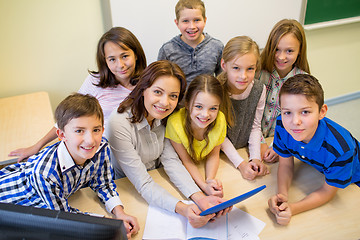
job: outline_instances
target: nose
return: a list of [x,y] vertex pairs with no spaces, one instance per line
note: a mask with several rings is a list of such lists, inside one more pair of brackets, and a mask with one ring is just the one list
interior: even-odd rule
[[169,97],[168,96],[164,94],[161,98],[160,101],[161,105],[164,106],[168,106],[169,102]]
[[240,71],[240,76],[242,79],[246,79],[247,75],[247,72],[245,70],[241,70],[243,71]]
[[125,65],[123,60],[121,59],[119,59],[118,62],[117,67],[121,68],[120,69],[124,68]]
[[194,28],[195,26],[195,25],[194,21],[190,21],[189,24],[189,28]]
[[277,55],[277,58],[282,60],[285,59],[285,53],[283,51],[279,51]]
[[84,140],[86,144],[91,145],[94,143],[94,132],[87,132],[84,136]]
[[299,115],[298,114],[294,114],[293,119],[293,124],[298,125],[302,124],[301,123],[301,119]]

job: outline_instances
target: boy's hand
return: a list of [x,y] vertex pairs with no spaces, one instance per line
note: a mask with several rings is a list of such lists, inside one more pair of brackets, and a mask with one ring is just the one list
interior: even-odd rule
[[268,170],[266,165],[261,162],[261,161],[257,159],[253,159],[252,161],[246,162],[245,161],[241,162],[238,168],[240,171],[244,179],[251,180],[255,179],[255,177],[265,175],[269,173],[269,170]]
[[123,210],[122,206],[117,205],[113,210],[113,213],[117,219],[123,220],[124,225],[127,232],[127,238],[131,240],[131,236],[134,235],[139,231],[140,227],[136,217],[131,216],[125,213]]
[[265,152],[263,156],[263,160],[266,162],[271,163],[277,162],[279,158],[278,159],[278,154],[272,149],[274,148],[268,148]]
[[221,181],[217,179],[207,179],[206,182],[205,188],[204,190],[207,195],[211,195],[221,197],[223,197],[223,189]]
[[286,196],[282,194],[277,194],[273,196],[268,200],[269,209],[275,216],[278,224],[283,225],[287,225],[290,221],[292,215],[290,207],[288,203],[288,200]]

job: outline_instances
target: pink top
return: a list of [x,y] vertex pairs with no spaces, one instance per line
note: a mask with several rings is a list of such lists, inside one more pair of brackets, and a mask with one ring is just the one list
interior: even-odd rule
[[104,115],[104,122],[106,127],[106,125],[109,117],[111,113],[114,109],[118,108],[119,104],[129,95],[132,90],[127,89],[120,84],[113,88],[112,87],[104,88],[99,87],[93,84],[98,84],[100,80],[92,75],[88,75],[78,92],[84,94],[89,94],[97,98],[102,108]]

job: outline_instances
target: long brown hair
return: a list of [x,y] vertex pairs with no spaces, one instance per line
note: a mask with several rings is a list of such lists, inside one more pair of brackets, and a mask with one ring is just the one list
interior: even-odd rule
[[[196,97],[199,92],[206,92],[217,97],[221,101],[220,105],[220,109],[224,114],[227,122],[232,124],[233,118],[231,112],[231,102],[228,94],[218,79],[211,75],[203,74],[194,78],[188,87],[185,96],[185,105],[186,109],[185,114],[185,131],[188,139],[189,145],[189,153],[195,163],[201,160],[196,156],[193,144],[194,138],[194,134],[191,127],[191,119],[190,114]],[[204,134],[204,139],[206,142],[206,144],[200,153],[200,158],[202,157],[202,153],[209,143],[208,133],[212,130],[214,126],[216,121],[213,121],[207,128]]]
[[[181,69],[178,65],[172,62],[165,60],[161,60],[152,63],[146,68],[140,76],[138,83],[132,92],[128,96],[119,106],[117,111],[122,114],[127,108],[131,108],[131,111],[133,115],[130,120],[132,123],[141,122],[143,118],[147,116],[147,112],[144,103],[144,98],[143,94],[145,90],[152,86],[156,79],[162,76],[172,76],[176,78],[180,81],[180,92],[178,102],[182,100],[184,93],[186,89],[186,79],[185,75]],[[161,122],[165,123],[167,118]]]
[[90,71],[89,69],[89,74],[95,77],[99,77],[100,80],[97,86],[102,88],[113,87],[117,86],[119,83],[116,79],[114,74],[110,70],[107,65],[105,58],[104,46],[107,42],[111,42],[118,45],[120,47],[125,50],[132,50],[136,58],[135,69],[133,74],[130,80],[131,85],[135,86],[138,80],[139,76],[146,67],[146,60],[144,52],[142,47],[140,43],[133,33],[125,28],[121,27],[115,27],[104,33],[100,39],[97,46],[96,60],[98,69],[98,71]]
[[276,50],[279,42],[282,37],[288,33],[292,33],[296,37],[300,44],[299,54],[296,61],[294,65],[305,72],[310,73],[309,65],[307,59],[307,47],[305,33],[303,28],[301,24],[297,21],[293,19],[284,19],[275,24],[275,25],[271,31],[269,36],[265,47],[261,54],[261,69],[269,72],[269,73],[273,72]]

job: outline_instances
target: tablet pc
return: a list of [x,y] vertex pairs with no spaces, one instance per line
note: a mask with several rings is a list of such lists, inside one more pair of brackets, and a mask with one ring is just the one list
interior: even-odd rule
[[210,208],[200,213],[200,216],[204,216],[210,214],[218,212],[237,203],[246,199],[254,195],[259,192],[265,188],[266,188],[266,185],[264,185],[257,188],[243,194],[224,202]]

